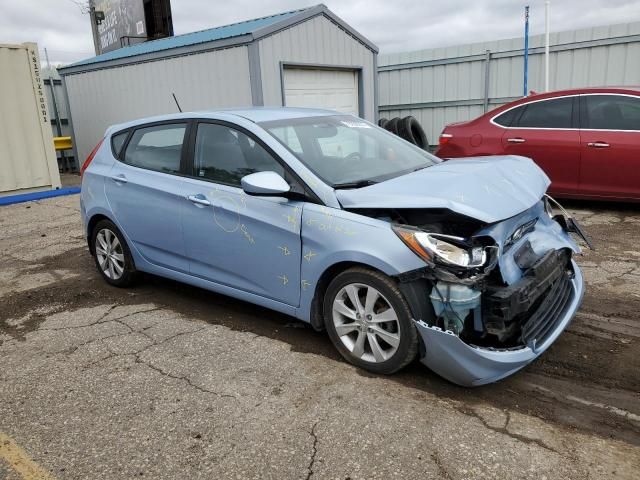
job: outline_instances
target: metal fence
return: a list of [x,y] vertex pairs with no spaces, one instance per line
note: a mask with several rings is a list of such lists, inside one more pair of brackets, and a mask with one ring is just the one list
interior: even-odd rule
[[[403,117],[410,115],[416,117],[426,131],[430,144],[436,144],[439,135],[445,125],[474,118],[489,110],[521,97],[523,93],[524,38],[512,39],[386,55],[380,55],[378,60],[379,88],[379,118]],[[561,32],[550,34],[550,90],[578,87],[622,85],[640,85],[640,22]],[[536,91],[544,91],[544,35],[530,36],[529,61],[529,89]]]

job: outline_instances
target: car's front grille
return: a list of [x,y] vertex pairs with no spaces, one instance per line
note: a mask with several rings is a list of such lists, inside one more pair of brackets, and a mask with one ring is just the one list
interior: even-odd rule
[[543,343],[562,317],[570,301],[572,292],[572,288],[570,272],[563,272],[554,282],[543,296],[543,298],[535,312],[526,321],[522,326],[521,340],[524,344],[534,348],[536,344]]

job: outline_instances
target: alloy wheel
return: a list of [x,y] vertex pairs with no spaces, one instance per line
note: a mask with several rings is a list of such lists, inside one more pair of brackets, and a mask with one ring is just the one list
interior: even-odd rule
[[121,278],[124,272],[125,264],[125,258],[122,246],[118,238],[114,232],[106,228],[97,232],[95,250],[99,265],[105,276],[113,280],[117,280]]
[[371,286],[360,283],[353,283],[345,286],[340,290],[334,299],[332,317],[336,332],[341,341],[353,356],[364,361],[375,363],[383,362],[391,358],[397,352],[400,342],[400,325],[397,314],[387,299],[376,289]]

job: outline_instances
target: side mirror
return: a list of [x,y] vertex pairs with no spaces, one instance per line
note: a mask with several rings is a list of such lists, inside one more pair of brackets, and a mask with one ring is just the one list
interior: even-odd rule
[[278,173],[270,171],[264,171],[262,172],[258,172],[244,176],[241,180],[241,184],[244,192],[249,195],[262,196],[284,196],[291,190],[290,186]]

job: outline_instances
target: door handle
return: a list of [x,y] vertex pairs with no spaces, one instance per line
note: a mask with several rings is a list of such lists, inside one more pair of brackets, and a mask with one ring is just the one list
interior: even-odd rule
[[522,138],[516,137],[518,138],[509,138],[508,137],[507,142],[512,143],[525,143],[526,140]]
[[201,194],[197,194],[195,195],[190,195],[186,198],[190,201],[195,204],[205,206],[211,206],[211,201],[207,200],[205,196]]
[[119,175],[112,176],[111,179],[117,183],[123,183],[121,184],[127,183],[128,180],[127,180],[125,175],[123,174],[117,174]]
[[611,146],[608,143],[604,142],[591,142],[587,144],[588,147],[597,148],[607,148]]

